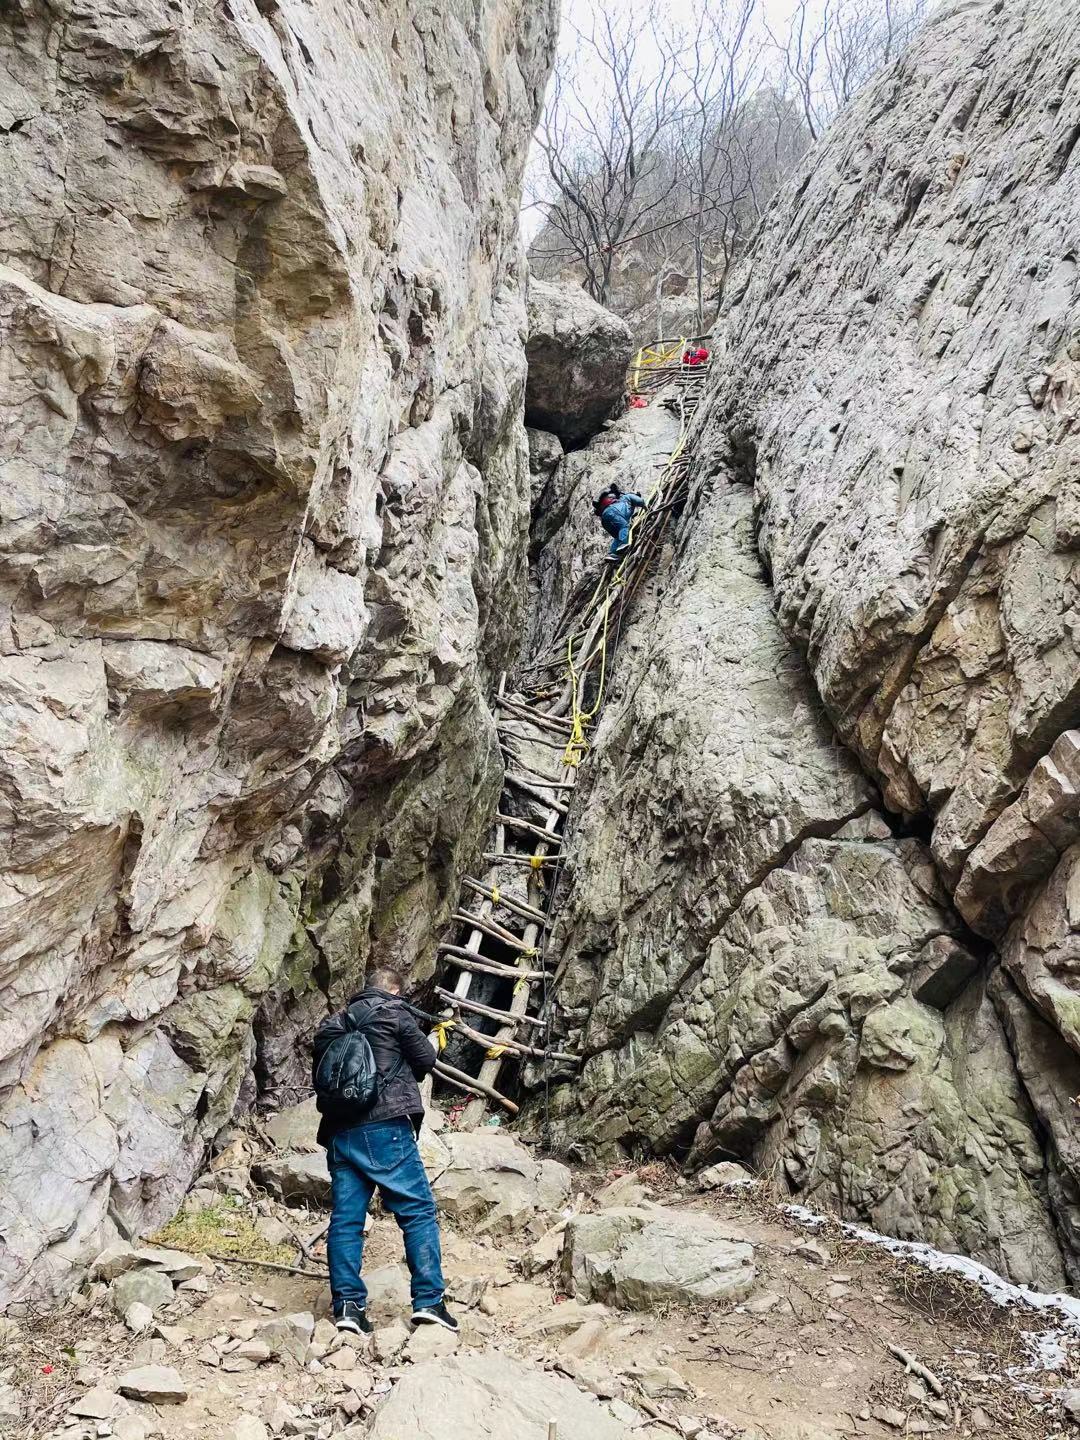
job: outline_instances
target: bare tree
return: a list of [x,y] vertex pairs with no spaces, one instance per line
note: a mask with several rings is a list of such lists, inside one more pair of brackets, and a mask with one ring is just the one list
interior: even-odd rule
[[765,24],[762,0],[708,0],[694,29],[684,34],[645,20],[615,19],[612,0],[595,0],[591,26],[569,31],[570,47],[556,71],[536,141],[531,200],[545,211],[546,221],[530,249],[530,260],[541,275],[568,275],[580,280],[593,297],[664,336],[670,314],[678,329],[706,331],[715,315],[731,265],[750,238],[770,198],[838,109],[906,44],[931,0],[796,0],[787,31],[778,38]]
[[683,48],[679,69],[685,84],[685,97],[677,135],[688,185],[691,219],[688,229],[692,246],[699,332],[704,326],[705,250],[710,236],[725,236],[739,202],[738,121],[753,77],[752,28],[758,0],[723,0],[704,11],[692,40]]
[[782,60],[788,80],[794,88],[810,136],[816,140],[838,112],[875,73],[893,61],[911,39],[927,13],[929,0],[798,0],[784,35],[769,34]]
[[586,289],[599,303],[607,303],[617,247],[625,237],[642,228],[666,203],[676,183],[662,165],[664,136],[678,113],[677,56],[674,46],[652,19],[619,22],[610,11],[597,8],[589,31],[575,29],[577,43],[574,58],[557,64],[536,141],[556,196],[548,207],[546,240],[556,238],[583,267]]

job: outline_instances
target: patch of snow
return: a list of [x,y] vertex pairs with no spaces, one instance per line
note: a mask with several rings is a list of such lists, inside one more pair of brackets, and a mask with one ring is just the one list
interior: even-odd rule
[[[839,1228],[850,1237],[881,1248],[891,1254],[912,1260],[927,1270],[955,1274],[977,1285],[993,1303],[1003,1307],[1016,1306],[1043,1312],[1053,1312],[1063,1322],[1051,1331],[1023,1333],[1032,1358],[1032,1368],[1055,1370],[1063,1368],[1068,1359],[1064,1343],[1066,1339],[1080,1340],[1080,1299],[1061,1293],[1049,1294],[1009,1282],[988,1267],[966,1256],[944,1252],[924,1243],[895,1239],[861,1226],[839,1221]],[[783,1210],[789,1217],[814,1230],[826,1223],[825,1218],[800,1205],[787,1205]]]

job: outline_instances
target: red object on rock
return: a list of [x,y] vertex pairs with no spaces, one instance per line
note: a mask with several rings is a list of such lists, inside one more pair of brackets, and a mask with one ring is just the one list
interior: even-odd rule
[[638,395],[634,395],[629,398],[629,408],[643,408],[647,407],[648,402],[645,397]]
[[708,349],[702,346],[687,348],[683,355],[683,365],[694,366],[703,364],[709,359],[710,353]]
[[52,1373],[54,1368],[52,1364],[46,1364],[41,1367],[43,1374],[48,1375]]

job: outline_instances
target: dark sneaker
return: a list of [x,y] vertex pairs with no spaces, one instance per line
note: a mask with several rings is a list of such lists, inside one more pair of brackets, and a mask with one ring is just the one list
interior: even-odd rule
[[436,1305],[419,1308],[412,1313],[411,1320],[414,1326],[430,1324],[441,1326],[455,1333],[459,1332],[459,1324],[442,1301]]
[[366,1309],[356,1302],[346,1301],[339,1308],[335,1306],[335,1324],[338,1331],[346,1331],[358,1334],[371,1334],[374,1328],[367,1316]]

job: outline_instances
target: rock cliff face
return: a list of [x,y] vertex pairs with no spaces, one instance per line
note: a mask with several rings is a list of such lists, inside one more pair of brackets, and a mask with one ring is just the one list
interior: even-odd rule
[[977,1255],[1016,1278],[1054,1286],[1076,1273],[1080,1242],[1075,1095],[1080,1091],[1077,966],[1080,925],[1080,726],[1077,249],[1080,205],[1080,32],[1051,0],[971,0],[941,7],[907,56],[855,102],[816,151],[761,233],[733,304],[711,401],[698,419],[696,488],[654,610],[640,609],[625,641],[586,787],[559,941],[566,951],[563,1003],[590,1056],[580,1086],[560,1093],[557,1120],[562,1138],[596,1150],[642,1146],[703,1161],[729,1154],[753,1160],[790,1192],[897,1233]]
[[521,422],[525,374],[517,209],[519,177],[552,49],[554,4],[303,4],[280,0],[77,7],[18,0],[0,16],[2,426],[0,430],[0,819],[4,840],[0,1047],[0,1300],[63,1290],[73,1267],[114,1235],[152,1227],[174,1208],[210,1137],[254,1085],[287,1082],[296,1069],[292,1039],[354,984],[370,952],[430,965],[429,939],[455,897],[461,864],[489,813],[501,769],[485,693],[515,639],[523,596],[528,452]]

